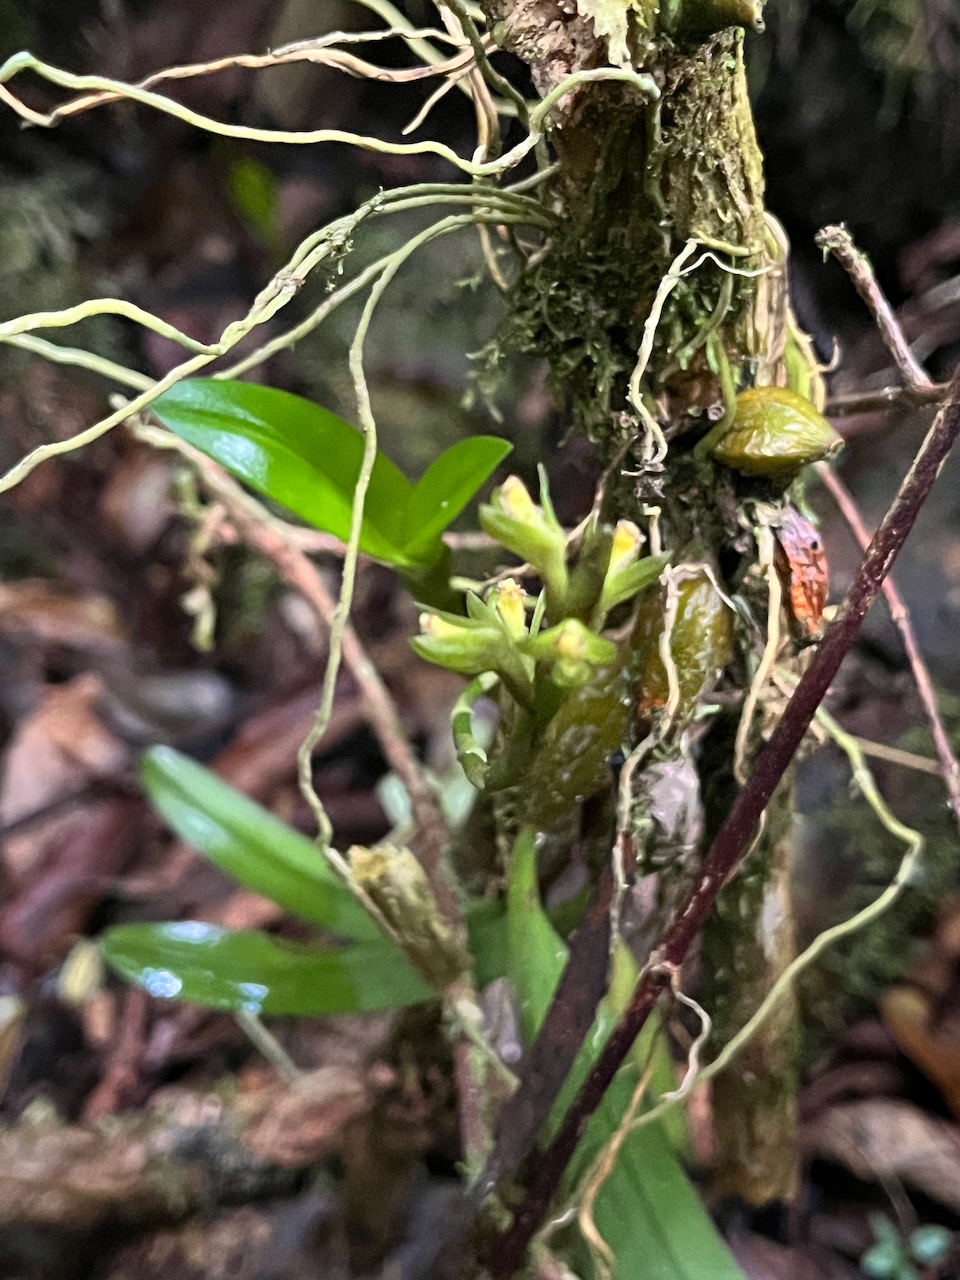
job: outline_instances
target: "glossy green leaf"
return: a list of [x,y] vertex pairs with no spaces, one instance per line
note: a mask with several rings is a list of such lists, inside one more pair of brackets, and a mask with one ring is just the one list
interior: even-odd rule
[[[201,765],[171,748],[158,745],[143,754],[140,775],[151,801],[178,836],[247,887],[271,899],[293,915],[345,937],[363,942],[374,941],[393,947],[313,843]],[[506,966],[506,921],[503,907],[495,901],[467,899],[464,910],[480,986],[504,974]]]
[[317,1016],[386,1010],[434,999],[435,995],[389,942],[354,944],[337,951],[288,942],[260,932],[227,930],[194,920],[174,923],[117,926],[105,932],[100,942],[104,958],[120,975],[157,997],[174,998],[222,1010],[259,1014]]
[[509,949],[509,974],[517,1002],[520,1025],[524,1044],[529,1045],[533,1040],[549,1006],[566,961],[567,949],[541,906],[537,878],[536,843],[533,831],[525,826],[514,844],[509,874],[507,897],[507,930]]
[[[745,1280],[744,1275],[714,1225],[658,1122],[628,1134],[622,1143],[613,1168],[599,1190],[593,1208],[594,1224],[613,1255],[612,1280],[701,1280]],[[577,1157],[592,1159],[621,1123],[639,1076],[636,1066],[619,1072],[594,1116]],[[588,1273],[587,1250],[584,1244],[582,1273]]]
[[364,941],[384,941],[381,932],[319,850],[317,846],[192,759],[168,747],[156,745],[143,755],[139,773],[148,796],[178,836],[243,885],[265,896],[299,918],[347,938]]
[[[214,459],[238,479],[316,527],[345,541],[349,538],[354,494],[361,467],[364,443],[361,433],[342,419],[312,402],[286,392],[241,381],[200,378],[180,382],[153,402],[152,411],[169,429]],[[360,540],[361,551],[400,569],[418,571],[439,561],[446,551],[440,537],[511,448],[505,441],[483,436],[461,441],[438,458],[415,487],[382,452],[377,452],[366,497]]]
[[[178,383],[152,403],[152,411],[166,427],[214,459],[234,476],[311,524],[346,541],[349,536],[353,497],[362,462],[363,437],[353,426],[318,405],[290,393],[245,382],[199,378]],[[362,550],[389,563],[405,563],[400,532],[404,510],[413,488],[396,466],[379,452],[371,474],[360,545]]]
[[459,441],[438,457],[415,486],[404,511],[403,524],[404,548],[408,556],[415,560],[433,559],[433,549],[443,532],[463,510],[513,447],[508,442],[496,437],[476,436]]

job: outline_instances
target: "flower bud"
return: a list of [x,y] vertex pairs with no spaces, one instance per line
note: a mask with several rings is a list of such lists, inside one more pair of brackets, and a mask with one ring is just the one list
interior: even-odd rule
[[560,615],[568,581],[566,561],[566,536],[550,505],[545,478],[542,482],[542,506],[535,504],[522,481],[517,476],[511,476],[491,495],[491,503],[480,505],[479,517],[482,528],[503,546],[530,564],[542,576],[553,614]]
[[528,665],[518,650],[504,622],[495,611],[473,594],[466,599],[471,616],[464,617],[439,611],[424,611],[420,616],[421,635],[410,640],[415,653],[426,660],[462,675],[474,676],[493,671],[500,677],[515,699],[526,707],[532,705],[532,683]]
[[528,490],[518,476],[510,475],[493,495],[493,504],[500,506],[504,513],[520,523],[527,524],[542,520],[543,513],[533,502]]
[[616,645],[610,640],[598,635],[576,619],[570,618],[522,643],[520,647],[523,653],[551,665],[553,681],[562,687],[571,688],[587,684],[598,666],[612,662],[617,652]]
[[714,459],[746,475],[789,478],[804,466],[833,454],[842,447],[843,440],[813,404],[788,388],[754,387],[737,395],[735,416],[730,429],[709,450]]
[[615,527],[608,568],[608,575],[620,572],[636,561],[644,541],[643,536],[635,523],[628,520],[620,520]]
[[519,583],[514,578],[506,578],[498,584],[491,593],[495,610],[512,638],[516,640],[522,639],[527,633],[525,602],[525,594]]

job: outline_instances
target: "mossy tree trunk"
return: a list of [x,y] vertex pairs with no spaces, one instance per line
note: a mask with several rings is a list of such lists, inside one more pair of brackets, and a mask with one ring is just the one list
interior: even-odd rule
[[[743,700],[763,645],[767,599],[757,512],[783,509],[783,487],[701,465],[692,449],[724,409],[719,370],[726,364],[735,387],[796,385],[798,369],[810,388],[817,376],[790,316],[785,279],[785,244],[764,208],[762,168],[746,88],[740,22],[760,17],[740,0],[704,0],[673,12],[669,32],[651,2],[604,0],[561,6],[548,0],[486,0],[496,39],[527,62],[542,95],[573,71],[620,63],[649,76],[660,92],[656,101],[629,82],[591,81],[579,85],[560,103],[551,140],[560,163],[550,193],[562,230],[517,283],[505,341],[547,359],[559,398],[609,463],[633,442],[607,487],[604,517],[653,523],[674,564],[702,565],[714,593],[737,593],[751,602],[758,625],[739,621],[719,678],[700,679],[668,719],[644,685],[643,662],[632,671],[634,715],[626,729],[629,746],[654,730],[656,750],[641,763],[633,783],[635,795],[652,794],[653,772],[667,764],[699,774],[700,822],[705,838],[717,827],[735,791],[735,737]],[[717,1014],[717,1048],[746,1021],[792,953],[788,887],[791,796],[787,782],[774,803],[744,872],[724,892],[722,907],[705,940],[706,1005]],[[794,1184],[793,1012],[787,1003],[731,1071],[717,1081],[714,1097],[719,1156],[718,1190],[758,1202],[792,1195]],[[660,462],[628,387],[651,311],[662,304],[652,351],[640,384],[644,405],[663,431],[669,448]],[[665,297],[661,284],[690,240],[689,274],[679,275]],[[670,896],[669,879],[692,871],[660,864],[661,898]],[[763,727],[756,713],[742,768]],[[685,659],[696,665],[696,656],[677,654],[681,686]]]

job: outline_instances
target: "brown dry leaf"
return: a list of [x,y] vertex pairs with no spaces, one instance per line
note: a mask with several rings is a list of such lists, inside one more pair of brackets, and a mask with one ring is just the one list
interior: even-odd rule
[[103,690],[102,680],[94,673],[84,673],[64,685],[49,686],[38,709],[17,727],[8,747],[3,779],[0,789],[0,823],[10,823],[36,811],[75,791],[90,778],[114,774],[127,762],[127,746],[107,730],[96,713],[96,703]]
[[936,925],[922,956],[910,971],[909,982],[887,992],[880,1003],[884,1024],[904,1055],[911,1060],[940,1091],[955,1118],[960,1118],[960,894],[945,896],[939,907]]
[[154,450],[144,447],[136,450],[122,461],[111,474],[99,498],[99,509],[104,521],[135,554],[142,555],[150,549],[176,511],[170,492],[175,463]]
[[[116,776],[129,765],[129,747],[105,727],[95,711],[103,687],[99,676],[86,672],[63,686],[49,686],[37,710],[19,724],[9,744],[0,790],[0,827],[44,810],[81,791],[93,780]],[[52,818],[4,841],[4,864],[14,881],[21,881],[41,857],[45,846],[69,820],[69,815]]]
[[960,1130],[951,1122],[929,1114],[902,1100],[875,1098],[842,1104],[828,1109],[801,1129],[801,1142],[807,1156],[829,1160],[846,1168],[857,1177],[868,1182],[894,1178],[960,1213]]
[[732,1251],[748,1280],[862,1280],[862,1273],[855,1265],[822,1248],[806,1245],[788,1247],[756,1234],[744,1233],[732,1236],[729,1242]]
[[955,1022],[939,1028],[933,1024],[933,1001],[916,987],[902,986],[888,991],[881,1000],[880,1007],[884,1022],[906,1056],[937,1086],[954,1117],[960,1119],[960,1040]]
[[35,973],[63,958],[128,859],[139,834],[143,810],[140,801],[112,797],[75,808],[51,825],[43,823],[41,839],[33,839],[37,858],[28,875],[21,879],[18,892],[0,908],[0,948],[7,956]]
[[25,579],[20,581],[0,583],[0,631],[15,639],[22,638],[45,645],[59,645],[102,653],[120,651],[127,642],[126,630],[114,602],[104,595],[91,593],[82,594],[43,579]]
[[960,894],[953,893],[946,896],[939,905],[934,931],[923,954],[911,970],[910,981],[928,993],[936,1004],[936,1016],[939,1020],[950,1007],[960,1005],[960,919]]
[[[293,776],[292,760],[312,721],[318,697],[317,688],[311,687],[269,707],[246,722],[229,744],[210,766],[225,782],[262,802],[277,786]],[[364,723],[362,710],[356,698],[338,698],[323,745],[323,750],[331,750]]]

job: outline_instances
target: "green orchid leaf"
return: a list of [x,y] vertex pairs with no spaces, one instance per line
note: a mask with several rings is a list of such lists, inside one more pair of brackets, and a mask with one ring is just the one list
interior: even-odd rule
[[[247,887],[271,899],[293,915],[351,940],[379,943],[397,951],[312,842],[270,814],[265,808],[225,783],[210,770],[169,747],[154,746],[141,759],[141,778],[152,803],[180,838]],[[503,974],[506,963],[506,917],[499,902],[469,898],[463,906],[480,986]]]
[[171,923],[115,926],[101,937],[102,956],[117,973],[157,997],[174,998],[221,1010],[270,1015],[322,1016],[393,1009],[434,999],[435,995],[389,942],[354,944],[339,951],[292,943],[256,931],[231,931],[196,921]]
[[511,443],[496,437],[478,436],[462,440],[448,449],[435,460],[414,488],[404,511],[403,526],[405,537],[404,550],[409,557],[418,561],[434,559],[436,546],[442,534],[463,510],[500,463],[512,450]]
[[495,979],[505,975],[507,964],[507,920],[502,904],[491,900],[473,898],[465,901],[464,914],[468,931],[469,947],[474,963],[474,974],[477,987],[482,988]]
[[274,901],[295,916],[346,938],[362,941],[384,941],[382,933],[316,845],[192,759],[168,747],[156,746],[147,751],[141,759],[140,776],[150,800],[179,837],[240,883]]
[[[594,1200],[593,1221],[615,1260],[610,1280],[631,1280],[639,1274],[657,1280],[745,1280],[742,1273],[714,1225],[684,1169],[679,1153],[688,1147],[684,1111],[679,1106],[659,1120],[628,1133],[618,1148],[616,1159]],[[658,1020],[649,1020],[624,1067],[618,1073],[592,1118],[567,1170],[566,1181],[575,1201],[585,1188],[576,1186],[622,1125],[643,1071],[649,1072],[646,1098],[651,1103],[675,1087],[672,1063]],[[591,1068],[629,1000],[637,979],[636,964],[622,943],[615,952],[610,989],[599,1008],[593,1028],[578,1056],[550,1121],[554,1127]],[[588,1251],[584,1243],[584,1274],[589,1274]]]
[[[231,474],[313,526],[346,541],[349,537],[354,493],[361,467],[364,443],[361,433],[348,423],[319,406],[290,393],[246,382],[200,378],[180,382],[153,402],[152,411],[167,428],[221,464]],[[377,453],[366,498],[360,546],[364,553],[400,567],[410,562],[402,549],[404,516],[413,488],[396,466],[382,453]]]
[[507,902],[508,972],[516,997],[522,1037],[525,1045],[532,1043],[549,1006],[567,958],[567,948],[542,908],[537,881],[536,843],[533,831],[525,826],[514,845],[508,879]]
[[[676,1155],[661,1125],[657,1122],[629,1133],[619,1148],[614,1166],[600,1187],[593,1205],[593,1222],[614,1258],[610,1280],[633,1280],[640,1275],[646,1280],[745,1280],[744,1274],[722,1239]],[[580,1163],[588,1163],[615,1133],[623,1119],[640,1075],[633,1065],[618,1074],[593,1117],[577,1155]],[[584,1242],[581,1275],[595,1274]]]
[[[240,381],[199,378],[178,383],[155,401],[151,409],[165,426],[215,460],[237,478],[313,526],[347,542],[350,531],[354,494],[361,467],[364,446],[363,435],[348,423],[320,406],[287,392]],[[446,550],[440,537],[512,447],[496,437],[482,436],[463,440],[438,457],[415,487],[382,452],[377,451],[364,507],[359,548],[369,556],[416,575],[444,558]]]
[[[684,1169],[679,1153],[688,1148],[684,1111],[679,1106],[658,1120],[627,1134],[618,1148],[616,1159],[594,1200],[593,1221],[615,1258],[611,1280],[631,1280],[639,1274],[658,1280],[744,1280],[743,1274],[716,1229]],[[657,1018],[650,1018],[588,1125],[565,1175],[575,1200],[583,1191],[582,1179],[623,1123],[642,1073],[648,1073],[646,1099],[649,1104],[676,1087],[670,1055]],[[622,942],[614,952],[609,991],[598,1008],[596,1021],[577,1058],[549,1122],[554,1127],[583,1082],[631,998],[638,976],[636,963]]]

